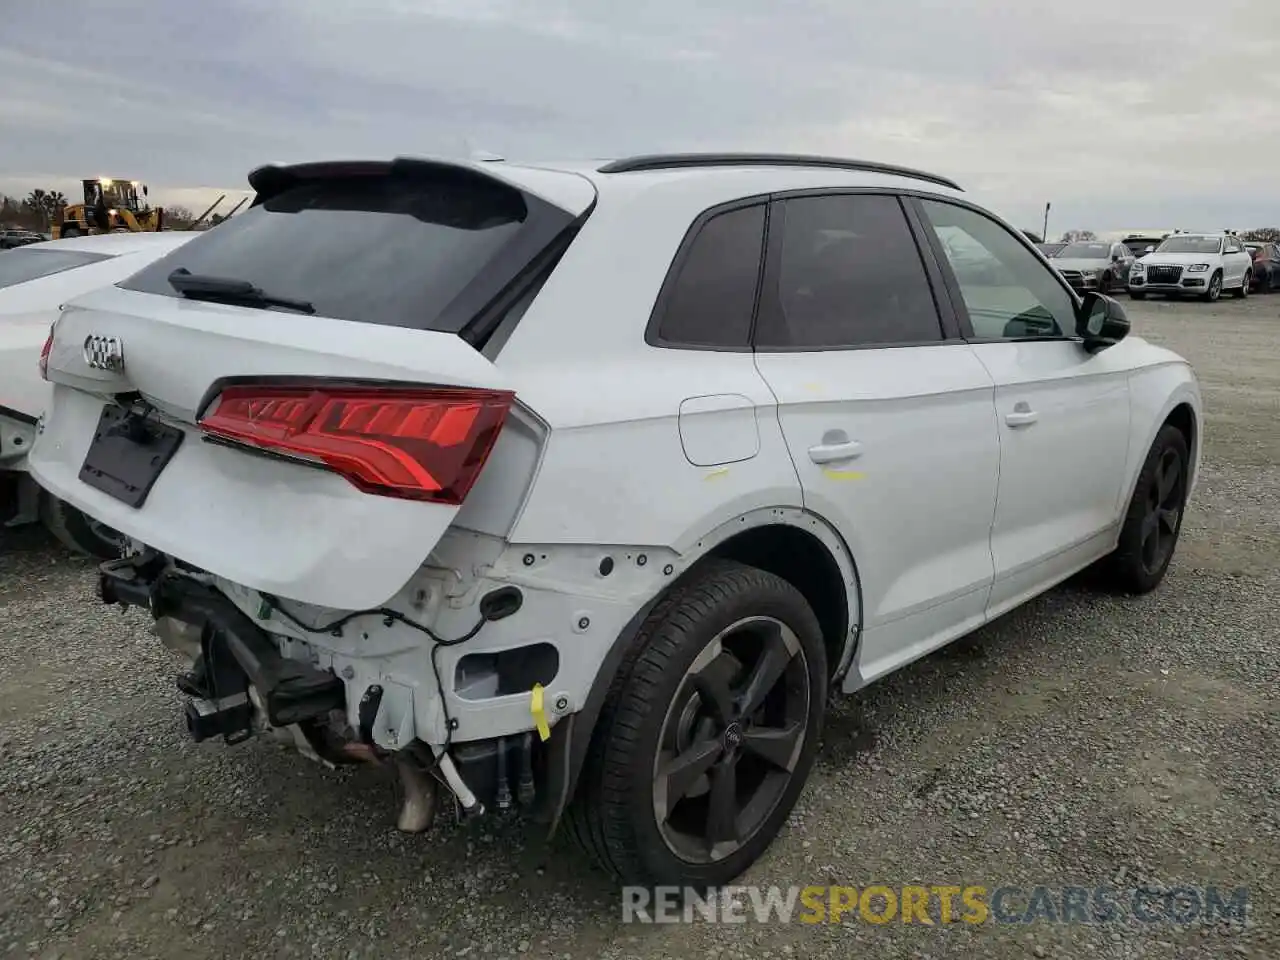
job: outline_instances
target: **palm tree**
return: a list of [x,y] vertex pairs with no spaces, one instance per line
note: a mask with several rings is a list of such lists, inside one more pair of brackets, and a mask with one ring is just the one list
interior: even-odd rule
[[48,219],[48,205],[47,207],[48,196],[47,192],[38,188],[32,190],[24,201],[24,205],[31,211],[39,215],[41,219],[42,225],[47,225]]
[[45,197],[45,206],[48,222],[53,223],[62,223],[64,211],[68,201],[61,191],[55,190],[48,193]]

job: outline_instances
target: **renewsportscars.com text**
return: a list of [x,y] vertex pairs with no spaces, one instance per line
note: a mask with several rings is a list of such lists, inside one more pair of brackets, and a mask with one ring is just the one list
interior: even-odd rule
[[1188,886],[1169,887],[997,886],[939,884],[898,886],[732,886],[706,892],[677,887],[624,887],[622,901],[622,921],[633,923],[798,923],[815,924],[848,922],[921,924],[1106,924],[1110,923],[1177,924],[1232,922],[1243,926],[1247,921],[1249,889]]

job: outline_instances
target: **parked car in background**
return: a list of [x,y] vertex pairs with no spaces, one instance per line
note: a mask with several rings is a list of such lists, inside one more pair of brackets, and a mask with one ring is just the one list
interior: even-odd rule
[[1124,289],[1131,265],[1136,259],[1130,250],[1122,243],[1111,243],[1104,241],[1076,241],[1066,244],[1053,258],[1053,264],[1073,288],[1079,292],[1094,290],[1107,294],[1114,289]]
[[401,829],[427,830],[436,789],[470,815],[513,807],[564,828],[623,884],[721,886],[760,858],[796,803],[814,760],[831,689],[852,693],[968,633],[1094,563],[1110,588],[1143,594],[1159,585],[1173,554],[1202,448],[1200,387],[1184,358],[1129,333],[1122,304],[1093,292],[1078,297],[1024,236],[940,176],[867,162],[814,157],[676,155],[552,165],[407,159],[273,166],[253,172],[258,204],[125,281],[84,296],[62,311],[45,351],[54,398],[30,459],[41,484],[133,539],[130,557],[98,571],[103,601],[144,607],[192,666],[179,682],[191,736],[238,742],[258,732],[293,740],[309,757],[397,765],[405,782]]
[[1067,244],[1063,242],[1042,242],[1035,245],[1048,259],[1053,257]]
[[1273,242],[1247,241],[1243,245],[1253,258],[1252,289],[1257,292],[1269,292],[1280,289],[1280,246]]
[[1140,235],[1131,235],[1126,237],[1121,241],[1136,258],[1140,258],[1148,253],[1152,252],[1166,239],[1169,234],[1144,234]]
[[0,481],[0,523],[16,524],[43,520],[53,533],[73,549],[96,556],[119,556],[118,536],[70,506],[40,492],[26,471],[27,455],[34,440],[37,423],[47,404],[51,389],[40,375],[41,349],[63,303],[93,289],[119,281],[186,242],[193,234],[132,233],[84,237],[22,246],[0,254]]
[[1141,300],[1151,293],[1162,293],[1173,296],[1194,294],[1208,301],[1216,301],[1225,289],[1237,297],[1247,297],[1252,283],[1252,258],[1238,237],[1232,234],[1199,234],[1183,233],[1170,236],[1151,253],[1138,260],[1130,272],[1128,283],[1130,297]]
[[28,230],[7,228],[0,230],[0,250],[5,250],[40,242],[44,239],[43,235]]

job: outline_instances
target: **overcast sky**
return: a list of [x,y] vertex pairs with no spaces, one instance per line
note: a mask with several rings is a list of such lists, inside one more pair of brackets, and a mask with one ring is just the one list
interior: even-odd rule
[[1051,201],[1050,234],[1069,228],[1241,228],[1280,224],[1280,7],[1277,0],[889,0],[321,0],[12,0],[0,9],[0,192],[22,194],[39,185],[77,194],[79,178],[100,175],[141,179],[151,185],[153,200],[200,207],[224,191],[240,197],[248,169],[267,161],[487,150],[510,158],[591,157],[687,149],[749,149],[833,153],[912,165],[945,173],[1022,226],[1039,230],[1046,201]]

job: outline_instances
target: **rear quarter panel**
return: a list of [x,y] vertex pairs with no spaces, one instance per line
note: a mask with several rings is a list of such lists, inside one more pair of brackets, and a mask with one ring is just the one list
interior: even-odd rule
[[[744,177],[740,190],[725,186],[728,196],[708,196],[704,178],[692,177],[687,184],[663,179],[660,189],[610,193],[606,183],[600,202],[495,361],[519,396],[550,428],[538,475],[512,533],[513,541],[528,543],[601,543],[665,546],[684,552],[708,531],[754,508],[802,505],[799,482],[778,424],[775,400],[748,353],[660,348],[645,343],[645,331],[661,285],[688,227],[702,211],[736,194],[751,196],[756,180]],[[678,428],[681,403],[693,397],[744,396],[754,404],[760,444],[754,457],[725,464],[698,467],[687,459]]]

